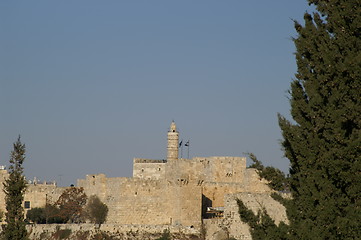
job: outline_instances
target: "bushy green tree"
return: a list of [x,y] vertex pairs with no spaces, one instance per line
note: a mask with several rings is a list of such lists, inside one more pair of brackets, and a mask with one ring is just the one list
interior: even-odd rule
[[64,222],[75,223],[80,223],[84,221],[83,216],[83,212],[85,205],[87,201],[87,195],[84,193],[84,189],[80,187],[71,187],[67,189],[60,195],[60,196],[55,205],[60,211],[60,217],[62,217],[64,221]]
[[99,225],[99,226],[105,222],[108,213],[108,209],[107,205],[102,202],[97,195],[92,195],[88,200],[88,202],[86,206],[86,213],[88,220],[89,218],[91,222]]
[[29,210],[28,210],[26,215],[26,219],[29,221],[34,222],[32,223],[42,224],[46,223],[45,211],[44,208],[33,208]]
[[39,224],[51,224],[55,223],[59,224],[66,223],[68,220],[67,216],[63,216],[62,213],[58,207],[53,204],[48,204],[43,208],[33,208],[28,211],[26,217],[28,221]]
[[296,56],[298,71],[295,79],[291,85],[290,97],[292,122],[280,116],[279,121],[284,139],[282,144],[286,155],[291,164],[290,175],[290,187],[293,197],[287,212],[291,222],[290,233],[293,239],[357,239],[361,234],[361,123],[361,0],[309,0],[309,4],[314,4],[318,11],[313,14],[304,14],[305,22],[304,26],[296,22],[295,26],[299,36],[294,39],[297,51]]
[[[279,123],[284,137],[282,144],[286,156],[290,161],[290,190],[292,194],[292,199],[284,202],[287,209],[287,214],[290,224],[286,235],[288,239],[358,239],[361,235],[361,93],[361,0],[308,0],[316,9],[313,14],[305,13],[304,18],[304,26],[295,21],[295,27],[298,35],[294,40],[296,48],[296,58],[298,70],[291,85],[290,98],[292,122],[279,115]],[[275,239],[270,233],[265,239]]]
[[45,219],[45,223],[49,224],[56,223],[65,223],[69,220],[68,219],[66,215],[64,216],[60,210],[55,204],[47,203],[45,207],[43,209]]
[[22,165],[25,159],[25,144],[22,143],[19,136],[17,141],[13,145],[13,151],[11,152],[9,172],[9,178],[5,180],[4,185],[5,198],[6,206],[6,225],[3,226],[3,237],[8,240],[20,240],[27,239],[27,232],[25,227],[24,216],[24,210],[22,206],[27,185],[26,184],[26,180],[23,174],[23,169]]

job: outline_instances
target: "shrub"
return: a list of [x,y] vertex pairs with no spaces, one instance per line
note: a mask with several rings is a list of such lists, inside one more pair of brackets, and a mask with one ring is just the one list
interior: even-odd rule
[[29,210],[26,215],[26,219],[34,223],[41,224],[42,224],[46,223],[45,210],[44,208],[33,208]]
[[108,209],[107,205],[102,202],[101,201],[96,195],[92,195],[89,199],[85,210],[87,218],[93,223],[100,225],[105,222],[108,213]]

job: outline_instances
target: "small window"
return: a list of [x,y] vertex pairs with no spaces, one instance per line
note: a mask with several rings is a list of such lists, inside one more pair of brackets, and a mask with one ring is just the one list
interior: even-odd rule
[[24,207],[25,209],[29,209],[30,207],[30,201],[25,201],[24,203]]

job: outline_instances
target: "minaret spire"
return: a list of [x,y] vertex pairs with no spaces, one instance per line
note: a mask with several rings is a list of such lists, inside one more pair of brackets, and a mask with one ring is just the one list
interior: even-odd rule
[[174,121],[171,122],[170,128],[167,135],[168,135],[167,148],[167,160],[176,160],[178,159],[179,143],[179,134],[176,128],[176,125]]

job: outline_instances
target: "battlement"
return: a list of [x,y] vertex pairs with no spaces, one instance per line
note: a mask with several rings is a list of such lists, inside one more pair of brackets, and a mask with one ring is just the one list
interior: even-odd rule
[[162,160],[150,159],[138,158],[134,158],[133,161],[133,163],[165,163],[168,161],[166,160]]

